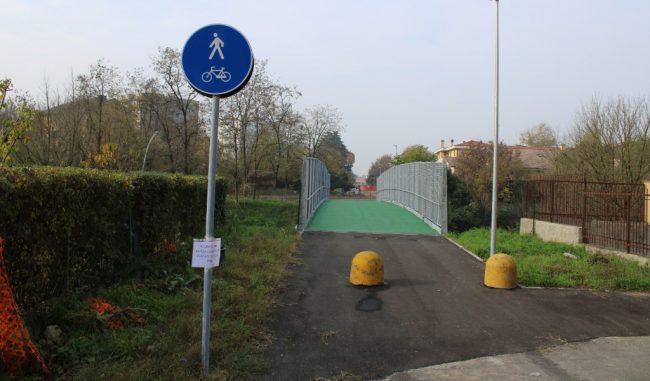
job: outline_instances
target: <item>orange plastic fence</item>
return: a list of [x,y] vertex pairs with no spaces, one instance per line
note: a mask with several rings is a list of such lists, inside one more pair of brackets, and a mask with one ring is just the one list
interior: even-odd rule
[[43,360],[38,350],[32,341],[23,321],[12,293],[10,284],[5,270],[4,259],[4,240],[0,236],[0,374],[5,373],[12,375],[23,373],[41,373],[45,379],[52,379],[52,375]]

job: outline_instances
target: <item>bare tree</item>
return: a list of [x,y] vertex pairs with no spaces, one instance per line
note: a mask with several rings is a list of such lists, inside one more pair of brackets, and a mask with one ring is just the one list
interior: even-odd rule
[[44,149],[43,157],[40,161],[42,164],[49,165],[51,161],[51,157],[53,154],[53,126],[51,90],[49,82],[47,79],[44,79],[43,86],[44,104],[44,108],[43,127],[46,138],[46,143]]
[[[181,151],[180,144],[180,137],[177,133],[172,116],[175,105],[170,97],[164,95],[164,85],[156,78],[147,77],[138,69],[130,75],[131,86],[138,108],[138,121],[139,129],[144,136],[148,146],[150,140],[153,144],[151,152],[147,157],[149,163],[155,161],[156,142],[152,139],[157,135],[163,146],[164,153],[160,159],[160,168],[150,163],[147,167],[176,173],[177,167],[177,154]],[[142,152],[144,156],[146,149],[146,145]]]
[[63,140],[61,151],[61,162],[66,166],[78,165],[85,157],[82,140],[83,138],[82,126],[83,114],[82,105],[79,96],[79,92],[77,82],[73,73],[70,74],[70,84],[66,91],[64,101],[57,102],[56,112],[53,113],[59,137],[57,140]]
[[343,131],[342,118],[334,107],[330,105],[310,107],[305,111],[304,122],[304,132],[309,156],[314,156],[322,144],[324,137],[331,133],[339,133]]
[[37,114],[32,128],[27,133],[27,139],[21,140],[21,150],[17,152],[16,158],[22,163],[26,164],[53,165],[66,165],[63,161],[65,150],[64,140],[62,134],[66,131],[57,122],[56,110],[61,104],[61,99],[57,91],[51,87],[49,80],[44,78],[42,88],[42,98],[37,106],[40,111]]
[[247,86],[235,95],[227,98],[222,102],[220,115],[221,135],[227,149],[231,150],[234,162],[232,167],[236,194],[239,195],[242,188],[244,195],[248,194],[251,171],[255,173],[262,157],[259,150],[262,136],[266,131],[266,125],[268,121],[268,112],[271,102],[270,95],[273,85],[266,69],[266,61],[257,61],[254,72]]
[[100,153],[102,144],[111,141],[110,133],[110,129],[105,120],[105,114],[106,104],[110,99],[114,99],[120,95],[122,89],[121,82],[121,77],[117,68],[106,63],[104,59],[99,59],[96,64],[91,65],[88,73],[80,75],[77,78],[80,95],[85,107],[86,125],[92,155]]
[[588,177],[601,181],[616,181],[636,183],[647,180],[650,175],[650,106],[646,98],[628,99],[621,97],[604,102],[594,99],[578,113],[575,126],[570,136],[573,147],[561,152],[555,159],[556,170],[563,174],[584,174]]
[[[289,141],[288,136],[292,133],[289,130],[298,128],[298,123],[299,117],[293,110],[293,103],[297,97],[301,95],[295,88],[274,84],[270,90],[270,97],[266,116],[269,127],[272,129],[275,141],[275,153],[273,169],[275,186],[279,188],[279,176],[281,165],[287,166],[286,157],[285,153],[288,149]],[[285,181],[285,187],[287,186]]]
[[201,120],[199,116],[200,108],[199,102],[195,100],[198,94],[189,84],[185,78],[182,70],[180,52],[170,47],[162,48],[158,49],[158,54],[154,59],[154,66],[155,70],[160,76],[166,90],[163,95],[169,97],[174,107],[171,111],[172,117],[177,120],[174,124],[179,136],[181,144],[181,157],[183,165],[183,173],[191,173],[191,153],[195,143],[201,131]]

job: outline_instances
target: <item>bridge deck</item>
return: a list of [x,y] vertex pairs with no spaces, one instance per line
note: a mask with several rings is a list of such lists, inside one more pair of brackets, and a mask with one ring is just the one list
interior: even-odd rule
[[436,231],[415,215],[400,207],[391,203],[365,200],[328,200],[320,207],[307,226],[305,230],[312,231],[353,232],[397,234],[439,235]]

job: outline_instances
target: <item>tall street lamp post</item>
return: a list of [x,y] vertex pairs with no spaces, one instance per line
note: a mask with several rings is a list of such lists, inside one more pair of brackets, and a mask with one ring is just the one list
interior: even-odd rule
[[492,186],[491,224],[490,245],[490,256],[494,255],[495,251],[496,239],[497,217],[497,204],[498,182],[497,159],[497,151],[499,139],[499,0],[495,0],[496,6],[496,38],[495,61],[495,111],[493,149],[493,163]]

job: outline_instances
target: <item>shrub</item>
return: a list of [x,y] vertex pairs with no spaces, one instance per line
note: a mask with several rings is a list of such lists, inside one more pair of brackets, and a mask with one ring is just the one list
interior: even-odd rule
[[483,213],[478,203],[473,200],[464,182],[457,177],[451,174],[451,171],[447,170],[447,186],[448,208],[448,230],[451,232],[462,232],[481,225]]
[[[202,236],[205,212],[207,177],[138,173],[131,174],[87,169],[42,167],[38,168],[0,168],[0,235],[6,239],[6,266],[15,296],[21,306],[28,308],[46,299],[80,288],[91,288],[110,283],[138,269],[155,256],[159,255],[165,241],[175,241],[179,236]],[[222,179],[217,184],[216,220],[223,222],[226,189]]]
[[[448,211],[448,230],[451,232],[463,232],[477,227],[490,226],[491,220],[491,210],[482,208],[480,200],[474,198],[464,182],[459,177],[455,176],[448,170],[447,175]],[[514,229],[519,225],[522,214],[521,199],[523,183],[519,181],[515,181],[509,186],[503,188],[499,197],[497,223],[499,228]]]

